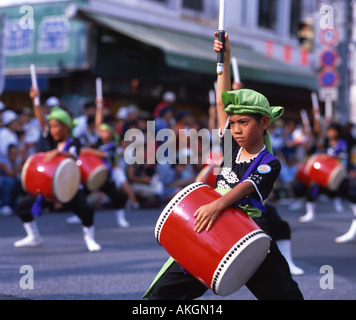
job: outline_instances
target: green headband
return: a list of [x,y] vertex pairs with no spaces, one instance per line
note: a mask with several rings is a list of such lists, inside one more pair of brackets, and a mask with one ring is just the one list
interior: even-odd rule
[[71,118],[68,112],[59,107],[53,107],[50,113],[47,118],[48,118],[48,120],[54,119],[59,121],[65,125],[71,130],[73,127],[72,119]]
[[255,91],[247,89],[241,89],[241,90],[222,92],[222,98],[223,102],[226,107],[224,110],[228,113],[239,114],[249,113],[256,114],[260,114],[263,116],[269,116],[272,122],[276,120],[281,117],[284,111],[284,107],[271,107],[266,97],[259,93]]
[[113,127],[107,124],[104,123],[99,126],[99,130],[106,130],[112,133],[113,135],[114,140],[115,144],[118,144],[120,138],[119,136]]
[[[263,116],[267,116],[271,119],[271,123],[281,117],[284,111],[284,107],[271,107],[266,97],[259,93],[253,90],[247,89],[240,89],[242,90],[231,91],[227,91],[222,93],[222,98],[223,104],[227,107],[223,110],[229,114],[259,114]],[[267,131],[266,132],[264,142],[268,150],[273,153],[272,149],[269,135]]]

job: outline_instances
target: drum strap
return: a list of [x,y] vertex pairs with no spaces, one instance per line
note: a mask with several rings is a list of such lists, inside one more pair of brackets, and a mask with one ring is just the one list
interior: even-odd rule
[[[246,197],[235,203],[232,207],[235,208],[241,208],[245,212],[252,218],[255,214],[260,215],[260,212],[265,213],[266,209],[261,201],[251,197]],[[258,167],[262,164],[266,164],[276,159],[276,157],[271,154],[267,149],[264,149],[254,160],[241,179],[240,183],[247,179],[251,174],[257,171]]]
[[[106,152],[111,149],[115,147],[115,144],[112,140],[110,143],[103,145],[99,147],[99,150],[103,152]],[[107,159],[102,159],[102,160],[107,168],[109,172],[109,176],[111,176],[112,171],[112,167],[109,160]],[[115,159],[115,164],[117,161],[117,159]]]
[[74,138],[70,137],[66,140],[65,146],[63,148],[62,152],[67,152],[70,146],[73,141],[73,139]]
[[40,216],[42,212],[42,208],[43,198],[42,196],[37,196],[36,199],[31,208],[31,214],[34,216]]

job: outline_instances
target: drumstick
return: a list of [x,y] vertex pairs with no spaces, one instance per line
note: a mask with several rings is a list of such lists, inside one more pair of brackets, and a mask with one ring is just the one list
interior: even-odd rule
[[209,98],[210,106],[215,106],[216,104],[215,94],[215,90],[211,89],[209,92]]
[[317,120],[321,119],[320,118],[320,112],[318,99],[317,94],[316,92],[312,92],[312,101],[313,109],[315,109],[315,115]]
[[102,108],[102,102],[103,97],[102,88],[102,79],[100,78],[96,78],[96,97],[98,101],[100,100],[101,102],[99,103],[98,104],[98,108]]
[[220,75],[223,73],[224,65],[224,57],[225,37],[225,20],[226,4],[226,0],[220,0],[219,19],[219,23],[218,40],[222,42],[223,43],[223,47],[217,54],[217,74]]
[[[37,90],[38,89],[37,78],[36,73],[35,66],[34,64],[30,64],[30,68],[31,76],[32,87]],[[39,96],[35,96],[34,99],[34,101],[35,105],[39,106],[40,105],[40,101]]]
[[232,65],[234,78],[234,82],[240,83],[241,82],[240,77],[238,65],[238,61],[236,57],[234,56],[231,61]]
[[305,109],[302,109],[300,112],[302,120],[302,122],[308,132],[310,129],[310,124],[309,119],[307,113]]

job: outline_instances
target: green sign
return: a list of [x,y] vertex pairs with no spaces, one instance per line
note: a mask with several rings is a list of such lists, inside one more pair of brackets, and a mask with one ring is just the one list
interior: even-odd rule
[[[65,12],[70,3],[68,2],[59,2],[37,5],[27,5],[3,8],[0,10],[6,14],[7,18],[4,30],[5,39],[4,50],[6,61],[5,69],[7,74],[21,74],[23,70],[28,69],[30,64],[34,63],[39,70],[46,73],[57,72],[61,70],[71,70],[86,69],[88,66],[88,26],[83,22],[75,20],[70,20],[66,17]],[[87,1],[78,1],[74,4],[85,4]]]

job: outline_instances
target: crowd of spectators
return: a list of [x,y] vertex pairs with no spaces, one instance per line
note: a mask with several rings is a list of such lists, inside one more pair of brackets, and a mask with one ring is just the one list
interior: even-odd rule
[[[161,101],[151,113],[141,109],[137,105],[121,106],[114,114],[108,106],[104,108],[105,121],[113,126],[120,138],[117,145],[118,163],[124,173],[127,181],[135,196],[130,200],[132,204],[147,207],[159,206],[166,203],[186,186],[194,182],[202,168],[207,152],[218,149],[220,145],[214,145],[211,135],[211,126],[214,106],[207,108],[206,121],[200,121],[188,110],[175,108],[176,98],[174,92],[165,92]],[[25,107],[16,112],[9,107],[0,102],[1,123],[0,134],[0,215],[9,215],[16,212],[16,199],[22,191],[21,180],[21,174],[22,168],[27,158],[36,151],[36,144],[39,139],[41,132],[40,126],[29,107]],[[273,195],[273,200],[287,199],[292,200],[299,198],[302,193],[297,191],[304,187],[297,178],[298,170],[310,155],[323,149],[326,137],[322,135],[322,126],[327,124],[321,124],[321,129],[316,132],[313,121],[310,126],[294,120],[283,119],[276,122],[269,129],[272,145],[274,152],[282,162],[282,170]],[[84,104],[82,115],[73,118],[74,124],[73,135],[79,138],[83,146],[89,147],[95,144],[99,138],[95,129],[95,118],[96,106],[94,101]],[[355,144],[355,134],[351,126],[347,126],[343,133],[343,139],[347,140],[350,160],[348,168],[351,172],[354,162],[353,148]],[[208,135],[207,140],[200,139],[198,146],[190,146],[186,130],[193,129]],[[145,160],[128,164],[126,149],[134,142],[136,147],[133,154],[128,155]],[[55,97],[51,97],[44,103],[43,108],[50,108],[54,106],[62,106],[60,100]],[[109,200],[94,192],[91,196],[95,205],[102,206]],[[154,125],[154,146],[149,146],[148,125],[152,120]],[[125,140],[125,135],[131,129],[139,130],[143,135]],[[166,134],[161,137],[156,133],[167,128],[171,134]],[[166,163],[159,161],[159,156],[171,160]],[[154,150],[154,161],[148,161],[148,157],[152,158],[153,154],[147,154]],[[160,147],[164,144],[165,152],[160,155]],[[196,154],[197,162],[188,161]],[[176,151],[167,155],[168,149]],[[208,141],[208,145],[204,145],[204,141]]]

